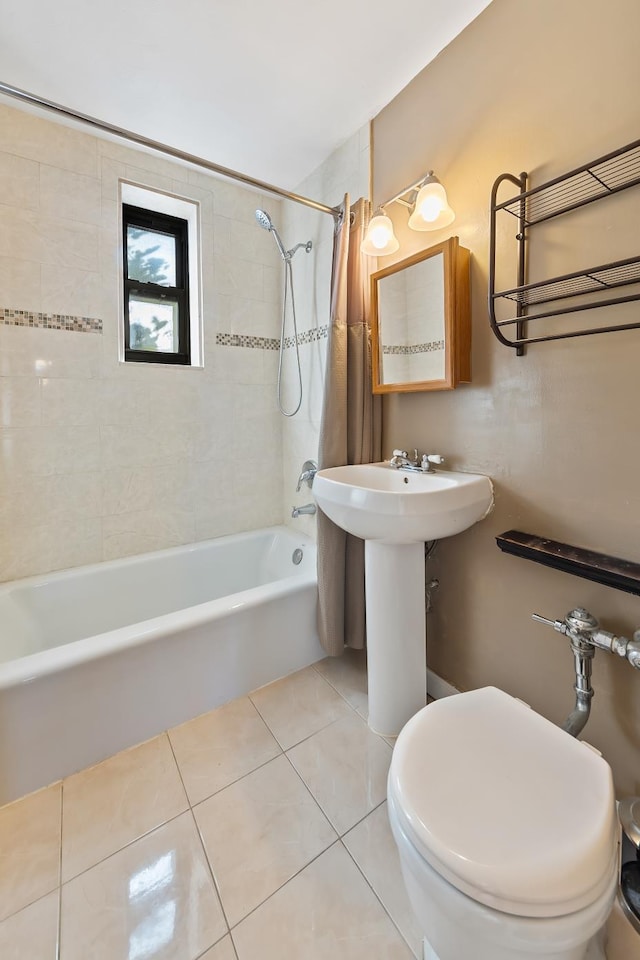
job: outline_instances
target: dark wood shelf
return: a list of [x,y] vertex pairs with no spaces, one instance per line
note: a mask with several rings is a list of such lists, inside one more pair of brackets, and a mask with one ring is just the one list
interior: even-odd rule
[[510,530],[496,537],[496,542],[503,552],[551,567],[584,579],[588,579],[625,592],[640,596],[640,564],[594,551],[515,530]]

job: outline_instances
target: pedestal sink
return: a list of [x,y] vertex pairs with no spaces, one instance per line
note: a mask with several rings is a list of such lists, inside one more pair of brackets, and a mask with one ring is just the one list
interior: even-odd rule
[[332,521],[350,533],[365,540],[365,558],[369,725],[377,733],[395,737],[410,717],[426,704],[426,635],[424,542],[459,534],[484,517],[493,505],[492,483],[487,476],[442,470],[425,473],[402,471],[385,462],[329,468],[316,472],[313,484],[313,495],[320,508]]

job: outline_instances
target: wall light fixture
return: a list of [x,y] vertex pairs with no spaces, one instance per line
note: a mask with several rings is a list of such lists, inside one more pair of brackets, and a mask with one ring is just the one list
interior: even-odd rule
[[417,231],[428,231],[441,229],[451,224],[455,218],[455,213],[449,205],[445,189],[433,172],[429,171],[426,175],[382,204],[370,222],[360,249],[364,254],[377,257],[390,255],[399,249],[399,242],[394,234],[392,221],[384,212],[384,208],[392,203],[400,203],[411,211],[408,222],[410,228]]

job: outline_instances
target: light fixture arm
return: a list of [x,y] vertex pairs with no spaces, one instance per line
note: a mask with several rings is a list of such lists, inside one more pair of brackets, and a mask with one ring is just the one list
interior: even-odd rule
[[409,186],[403,189],[393,197],[378,205],[379,208],[383,208],[395,202],[399,203],[411,209],[415,202],[415,195],[411,200],[405,199],[405,195],[413,192],[416,196],[420,189],[430,178],[434,178],[434,170],[430,170]]

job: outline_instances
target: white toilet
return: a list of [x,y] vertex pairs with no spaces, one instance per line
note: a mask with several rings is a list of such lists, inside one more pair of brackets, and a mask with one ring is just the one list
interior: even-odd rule
[[388,781],[389,819],[398,848],[406,887],[425,938],[425,960],[576,960],[604,958],[600,942],[617,887],[619,864],[619,839],[611,770],[597,751],[574,738],[501,690],[490,687],[436,701],[416,714],[401,731],[394,750]]

